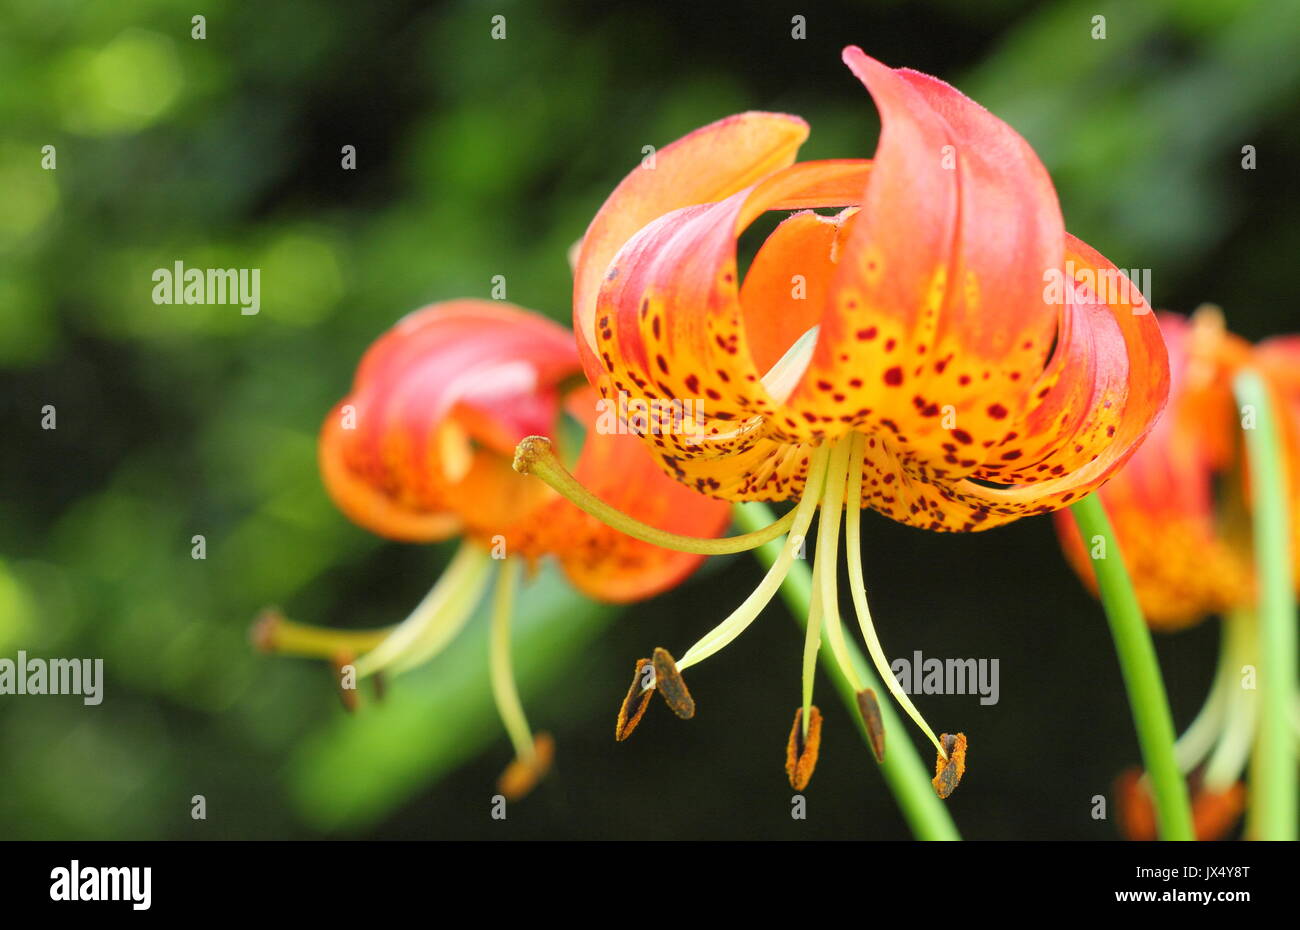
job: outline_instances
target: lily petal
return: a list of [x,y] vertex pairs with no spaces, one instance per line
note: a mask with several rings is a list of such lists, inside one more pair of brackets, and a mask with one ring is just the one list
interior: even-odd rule
[[[996,403],[1011,411],[1022,406],[1047,357],[1060,310],[1045,299],[1045,273],[1062,267],[1064,227],[1051,179],[1029,145],[1005,123],[942,81],[908,70],[893,70],[850,46],[842,58],[870,92],[880,112],[882,129],[860,214],[839,265],[811,366],[789,402],[796,420],[872,411],[859,420],[867,429],[908,422],[906,447],[897,449],[899,456],[938,467],[950,438],[939,413],[948,407],[967,433],[980,434],[979,415]],[[1005,424],[994,424],[999,439]],[[949,461],[946,472],[960,468]]]
[[808,125],[798,117],[774,113],[750,112],[728,117],[696,130],[655,153],[653,166],[634,169],[607,199],[586,231],[576,262],[574,293],[574,329],[578,336],[579,350],[589,377],[595,383],[602,373],[594,355],[597,294],[613,257],[634,233],[652,220],[680,207],[720,200],[751,185],[772,172],[791,163],[808,133]]
[[372,345],[359,365],[353,388],[324,421],[319,446],[320,465],[327,490],[340,509],[359,525],[391,539],[432,542],[460,531],[480,529],[495,533],[547,499],[542,489],[514,474],[509,465],[514,444],[527,435],[550,431],[559,413],[559,382],[579,371],[570,333],[550,320],[500,302],[463,300],[432,305],[407,316]]
[[[1105,296],[1076,281],[1069,288],[1056,350],[1043,375],[1033,383],[1034,401],[1019,422],[1010,420],[1007,434],[996,446],[996,458],[974,474],[986,484],[964,479],[945,495],[958,512],[969,506],[967,517],[978,525],[962,528],[985,529],[1027,514],[1052,512],[1097,489],[1134,453],[1165,405],[1170,388],[1168,358],[1156,318],[1137,288],[1130,286]],[[1066,257],[1081,278],[1097,281],[1100,271],[1116,277],[1120,272],[1094,249],[1069,236]]]

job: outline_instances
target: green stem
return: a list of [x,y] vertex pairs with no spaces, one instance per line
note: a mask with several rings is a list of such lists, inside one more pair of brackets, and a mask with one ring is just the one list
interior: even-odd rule
[[[898,738],[907,732],[905,725],[887,702],[881,702],[880,711],[885,732],[894,734],[880,767],[915,837],[925,840],[957,840],[961,838],[945,804],[937,796],[930,780],[931,775],[909,738]],[[781,589],[783,597],[800,627],[806,624],[812,597],[812,576],[806,561],[796,561],[787,575]],[[822,663],[866,741],[867,735],[859,715],[855,687],[841,670],[832,652],[830,643],[824,641],[821,648]],[[763,504],[751,503],[733,507],[734,520],[742,530],[751,531],[774,522],[774,514]],[[846,642],[845,646],[862,685],[881,692],[883,687],[854,643]],[[770,566],[782,552],[780,541],[772,541],[755,551],[764,566]]]
[[1297,836],[1297,764],[1295,738],[1291,730],[1290,713],[1296,699],[1297,624],[1290,544],[1290,518],[1285,477],[1285,452],[1279,440],[1268,388],[1256,372],[1244,370],[1234,379],[1234,392],[1243,412],[1254,410],[1254,428],[1244,428],[1253,506],[1252,518],[1259,625],[1259,726],[1255,757],[1251,772],[1249,836],[1262,840],[1295,840]]
[[1175,757],[1175,731],[1152,639],[1107,514],[1099,496],[1095,493],[1074,504],[1070,509],[1086,550],[1095,552],[1101,543],[1101,557],[1094,555],[1092,562],[1126,688],[1146,771],[1154,798],[1161,840],[1190,840],[1195,839],[1187,787]]

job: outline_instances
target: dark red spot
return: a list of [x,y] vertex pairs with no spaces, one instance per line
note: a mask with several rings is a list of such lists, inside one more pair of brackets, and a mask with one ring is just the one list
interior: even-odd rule
[[1005,407],[1000,404],[994,404],[987,407],[987,412],[990,417],[996,419],[1002,419],[1006,417],[1008,412]]
[[901,366],[894,366],[884,373],[883,379],[886,384],[892,386],[897,386],[901,384],[903,380],[903,372]]

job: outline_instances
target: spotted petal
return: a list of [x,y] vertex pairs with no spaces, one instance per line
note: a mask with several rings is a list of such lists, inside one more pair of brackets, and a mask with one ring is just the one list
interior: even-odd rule
[[579,370],[571,335],[562,327],[542,317],[500,302],[462,300],[429,306],[407,316],[372,345],[361,362],[351,392],[328,414],[318,446],[325,487],[341,510],[361,526],[389,538],[420,542],[441,539],[462,531],[500,532],[546,499],[545,489],[513,473],[509,464],[514,445],[526,435],[550,432],[559,415],[559,383]]

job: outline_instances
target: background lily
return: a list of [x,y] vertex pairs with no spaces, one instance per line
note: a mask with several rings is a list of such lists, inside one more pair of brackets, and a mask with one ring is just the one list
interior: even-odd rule
[[[1192,774],[1192,811],[1197,838],[1214,840],[1231,830],[1247,802],[1242,779],[1258,736],[1260,640],[1252,550],[1250,490],[1242,429],[1253,429],[1253,412],[1240,410],[1233,394],[1233,377],[1246,366],[1256,367],[1272,387],[1291,470],[1289,484],[1293,513],[1300,504],[1299,460],[1294,453],[1300,433],[1300,383],[1295,375],[1300,359],[1300,338],[1286,337],[1253,345],[1227,331],[1219,308],[1206,306],[1189,319],[1164,312],[1157,317],[1169,352],[1171,375],[1170,403],[1138,451],[1101,492],[1147,623],[1161,632],[1183,629],[1216,614],[1224,618],[1219,663],[1204,706],[1176,743],[1176,757],[1184,773]],[[1153,839],[1157,831],[1145,779],[1131,770],[1116,782],[1123,830],[1132,839]],[[1092,558],[1069,518],[1057,513],[1056,526],[1066,558],[1092,591],[1097,592]],[[1293,554],[1300,554],[1300,538],[1292,545]]]
[[[705,402],[703,436],[645,435],[665,472],[697,491],[730,501],[798,501],[795,509],[770,529],[789,530],[789,543],[763,581],[735,612],[687,650],[672,675],[718,652],[748,626],[773,596],[798,555],[816,510],[822,510],[814,563],[815,584],[804,654],[804,694],[798,725],[804,740],[814,739],[810,671],[823,631],[851,679],[839,618],[836,565],[843,512],[851,595],[869,652],[885,684],[938,750],[936,791],[950,792],[963,763],[933,731],[894,680],[867,608],[860,554],[860,511],[868,506],[899,522],[940,531],[975,531],[1060,508],[1096,489],[1132,452],[1165,401],[1169,372],[1158,330],[1142,295],[1103,256],[1065,233],[1052,182],[1030,147],[1014,130],[946,84],[916,71],[890,69],[851,46],[842,58],[875,99],[883,126],[874,160],[793,161],[809,129],[797,116],[744,113],[701,128],[657,153],[654,165],[633,170],[592,220],[577,258],[573,314],[584,370],[602,394]],[[795,211],[768,236],[742,281],[736,246],[739,234],[766,211]],[[531,446],[517,463],[579,499],[583,495]],[[858,682],[866,721],[876,698]],[[635,523],[604,515],[634,534]]]
[[[371,345],[358,367],[352,391],[327,415],[319,441],[320,470],[333,501],[357,524],[389,539],[421,543],[461,537],[461,548],[427,596],[402,623],[382,631],[336,631],[293,623],[271,611],[255,626],[255,641],[269,651],[332,659],[337,667],[352,666],[360,678],[405,670],[435,657],[468,621],[496,574],[489,667],[497,707],[515,748],[516,760],[502,777],[501,791],[510,798],[525,794],[548,767],[554,749],[547,733],[533,739],[511,673],[509,627],[520,570],[549,555],[557,558],[570,582],[583,593],[603,601],[628,603],[675,586],[699,564],[700,556],[666,551],[614,531],[540,485],[515,475],[509,463],[520,438],[541,431],[564,434],[582,447],[574,470],[603,498],[666,530],[710,534],[720,530],[728,518],[725,504],[704,499],[664,476],[636,438],[597,430],[594,392],[581,381],[571,334],[564,327],[523,309],[494,301],[458,300],[430,306],[409,315]],[[561,429],[567,415],[576,429]]]

